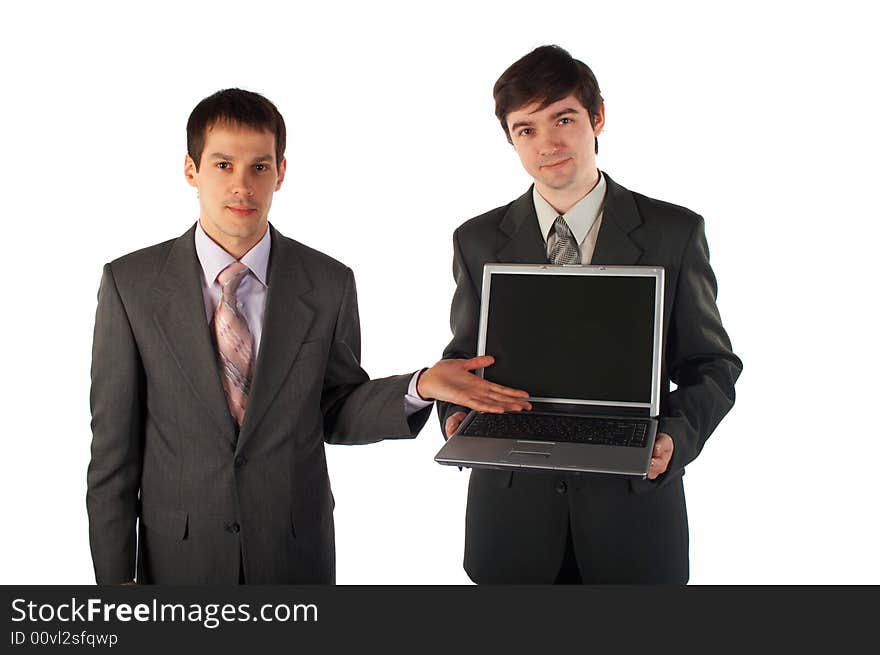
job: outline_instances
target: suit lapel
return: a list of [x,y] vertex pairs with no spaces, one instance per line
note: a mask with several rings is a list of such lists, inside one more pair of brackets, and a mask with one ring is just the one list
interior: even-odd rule
[[[643,250],[630,236],[631,232],[641,225],[641,219],[631,192],[617,184],[605,174],[607,186],[603,217],[591,263],[595,265],[634,265],[641,258]],[[512,203],[499,225],[499,240],[496,254],[498,262],[548,264],[545,242],[541,234],[530,186],[528,191]]]
[[315,311],[308,301],[308,295],[314,286],[302,262],[301,254],[297,252],[295,243],[279,234],[274,228],[270,226],[272,243],[268,276],[268,288],[260,350],[257,361],[255,375],[238,441],[239,449],[256,430],[279,391],[286,378],[313,321]]
[[215,349],[206,317],[198,260],[195,251],[194,226],[174,242],[154,291],[159,297],[154,320],[162,336],[194,394],[211,416],[222,433],[230,442],[235,443],[235,425],[230,414],[220,379]]
[[500,233],[496,256],[498,262],[544,264],[548,263],[545,243],[541,234],[532,196],[532,187],[528,191],[512,203],[499,224]]
[[603,216],[591,264],[596,265],[635,265],[643,254],[642,248],[629,236],[642,222],[631,192],[617,184],[605,174],[607,188]]

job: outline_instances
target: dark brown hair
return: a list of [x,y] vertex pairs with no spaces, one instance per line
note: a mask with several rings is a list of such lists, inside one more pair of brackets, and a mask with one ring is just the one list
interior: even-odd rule
[[204,147],[206,131],[219,123],[246,127],[271,132],[275,136],[276,164],[279,168],[286,148],[286,130],[283,118],[274,104],[260,94],[236,88],[231,88],[219,91],[199,102],[190,114],[187,124],[187,150],[198,171]]
[[[539,101],[541,109],[569,95],[574,95],[588,112],[591,124],[595,126],[595,120],[603,101],[595,75],[587,65],[571,56],[566,50],[556,45],[546,45],[537,48],[514,63],[499,77],[494,86],[495,113],[509,142],[511,138],[506,121],[507,115],[512,111]],[[598,152],[598,143],[596,139],[596,152]]]

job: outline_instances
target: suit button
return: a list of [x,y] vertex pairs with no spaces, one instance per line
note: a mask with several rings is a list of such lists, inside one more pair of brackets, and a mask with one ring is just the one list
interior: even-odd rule
[[226,527],[227,532],[234,534],[238,533],[240,530],[240,525],[236,522],[229,524]]
[[567,489],[567,485],[565,481],[560,480],[556,483],[555,488],[556,492],[561,495],[566,493]]
[[248,461],[246,457],[242,456],[237,456],[234,461],[236,467],[243,467],[247,462]]

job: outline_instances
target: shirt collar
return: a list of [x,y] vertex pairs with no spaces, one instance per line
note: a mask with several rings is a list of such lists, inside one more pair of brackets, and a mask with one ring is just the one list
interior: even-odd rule
[[[195,231],[195,243],[196,253],[202,269],[206,283],[210,287],[215,281],[220,272],[237,260],[217,244],[206,234],[199,221]],[[263,238],[242,257],[240,261],[246,265],[263,286],[267,286],[267,272],[271,246],[270,230],[267,228]]]
[[[590,229],[602,210],[607,186],[604,176],[600,170],[598,182],[588,194],[580,200],[563,216],[578,244],[582,243]],[[542,236],[547,241],[556,218],[560,215],[540,194],[535,186],[533,188],[533,200]]]

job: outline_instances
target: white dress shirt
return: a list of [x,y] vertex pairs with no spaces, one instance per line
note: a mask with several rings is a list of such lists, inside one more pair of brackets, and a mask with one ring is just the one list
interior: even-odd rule
[[[262,239],[241,258],[240,262],[248,267],[249,271],[240,284],[236,293],[237,307],[246,320],[253,339],[253,349],[255,361],[258,356],[260,347],[267,293],[267,279],[268,265],[271,248],[271,240],[268,228]],[[199,222],[195,231],[195,248],[202,272],[201,281],[207,321],[210,325],[222,295],[221,287],[217,279],[218,274],[236,259],[211,239],[205,232]],[[417,383],[421,370],[413,375],[404,402],[405,411],[408,416],[432,404],[433,401],[420,399],[417,392]]]
[[[582,264],[589,264],[592,258],[602,218],[607,184],[603,175],[600,170],[597,184],[563,216],[579,246]],[[536,187],[533,187],[533,199],[541,233],[545,241],[548,255],[558,238],[553,228],[553,223],[560,214],[541,196]]]

